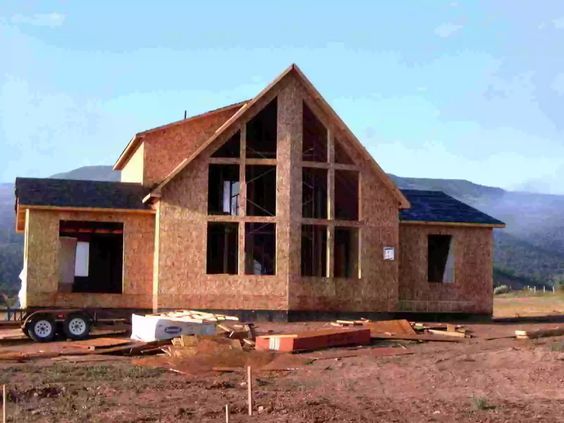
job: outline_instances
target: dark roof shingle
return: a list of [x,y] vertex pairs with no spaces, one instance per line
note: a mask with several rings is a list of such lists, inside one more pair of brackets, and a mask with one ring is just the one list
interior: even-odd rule
[[148,194],[150,190],[137,183],[107,182],[97,181],[54,179],[32,178],[16,178],[15,193],[20,205],[29,206],[44,206],[90,208],[144,210],[150,208],[141,201]]
[[400,221],[438,222],[453,223],[484,224],[489,225],[504,225],[504,223],[460,201],[440,191],[412,190],[401,190],[411,204],[411,208],[400,211]]

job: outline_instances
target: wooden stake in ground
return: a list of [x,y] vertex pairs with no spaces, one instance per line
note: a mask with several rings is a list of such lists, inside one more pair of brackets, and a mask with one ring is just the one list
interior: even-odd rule
[[2,408],[3,414],[2,412],[3,419],[3,423],[6,423],[6,408],[7,408],[6,404],[7,400],[6,389],[6,385],[4,384],[2,388]]
[[229,404],[226,404],[225,407],[225,419],[226,423],[229,423]]
[[248,397],[248,412],[249,416],[252,416],[253,412],[252,395],[252,371],[251,366],[247,366],[247,377]]

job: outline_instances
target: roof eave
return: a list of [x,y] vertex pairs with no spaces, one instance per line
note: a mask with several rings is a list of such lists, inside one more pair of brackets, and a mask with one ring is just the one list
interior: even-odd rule
[[139,134],[135,134],[131,139],[125,148],[122,152],[113,166],[113,171],[121,171],[131,156],[137,148],[141,140],[141,136]]
[[427,226],[465,226],[472,227],[495,228],[505,228],[506,224],[502,222],[498,223],[484,223],[464,222],[442,221],[430,221],[408,220],[400,220],[400,224],[418,225]]

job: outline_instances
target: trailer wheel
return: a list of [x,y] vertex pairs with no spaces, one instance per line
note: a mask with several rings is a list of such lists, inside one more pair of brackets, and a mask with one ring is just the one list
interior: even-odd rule
[[80,340],[88,338],[91,326],[91,318],[83,313],[70,313],[66,318],[63,325],[63,330],[65,334],[69,339],[76,340]]
[[56,329],[55,322],[52,316],[45,314],[39,314],[36,316],[32,317],[26,327],[28,336],[33,340],[37,342],[48,342],[52,341],[55,337],[56,333]]

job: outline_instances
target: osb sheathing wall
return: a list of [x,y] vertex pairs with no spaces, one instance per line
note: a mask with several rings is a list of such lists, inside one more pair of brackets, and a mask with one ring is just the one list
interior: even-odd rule
[[[398,202],[390,191],[376,175],[371,164],[355,149],[351,148],[351,144],[344,134],[339,131],[310,97],[297,85],[294,95],[292,111],[292,166],[293,172],[291,198],[292,233],[290,249],[291,253],[291,268],[289,280],[289,309],[304,311],[366,311],[381,312],[394,311],[397,306],[398,268],[397,261],[383,261],[383,246],[398,248]],[[360,242],[359,256],[360,270],[360,278],[301,277],[301,223],[314,223],[312,219],[304,222],[301,217],[301,205],[302,189],[301,185],[302,151],[302,107],[304,100],[329,131],[329,138],[338,139],[358,168],[360,192],[359,222],[339,222],[329,221],[330,233],[334,224],[358,227]]]
[[183,159],[188,157],[203,143],[208,140],[221,125],[236,112],[237,108],[227,108],[229,109],[211,113],[183,124],[181,123],[151,132],[142,136],[145,152],[143,185],[148,186],[161,182]]
[[[29,210],[25,235],[26,239],[25,253],[27,257],[27,307],[88,307],[111,308],[139,308],[150,309],[152,304],[152,282],[154,222],[154,214],[69,212],[46,210]],[[59,220],[123,222],[124,229],[123,294],[78,293],[58,293],[59,277]]]
[[143,183],[144,167],[144,163],[145,157],[144,153],[145,149],[142,141],[121,171],[121,181],[124,182],[139,183]]
[[[398,247],[398,209],[396,200],[377,178],[367,164],[354,152],[350,152],[360,166],[361,202],[361,248],[362,277],[358,279],[302,278],[300,264],[301,232],[301,171],[302,103],[305,94],[299,82],[292,76],[286,78],[254,107],[241,125],[234,128],[217,140],[216,149],[276,95],[278,99],[277,202],[277,215],[273,220],[277,226],[277,270],[275,276],[245,276],[240,265],[238,275],[206,275],[207,185],[209,156],[214,150],[205,151],[162,190],[159,208],[160,220],[156,299],[157,308],[189,307],[210,309],[386,311],[393,310],[397,303],[397,262],[383,262],[383,246]],[[214,220],[242,221],[240,217],[218,217]]]
[[[459,312],[481,314],[491,314],[493,309],[493,297],[492,292],[493,280],[492,271],[493,249],[492,228],[443,226],[437,225],[430,226],[413,224],[400,224],[400,241],[401,245],[399,294],[401,311],[418,312]],[[427,278],[427,237],[432,234],[451,235],[455,262],[454,283],[428,283]]]
[[[239,261],[239,275],[206,275],[208,169],[209,157],[215,149],[208,149],[200,155],[174,179],[162,189],[159,205],[159,230],[157,294],[156,304],[159,309],[184,307],[210,309],[275,310],[287,310],[287,269],[288,243],[282,242],[287,218],[277,210],[278,216],[272,220],[277,226],[277,266],[276,275],[264,276],[244,275],[244,269]],[[283,151],[289,148],[289,139],[284,140],[278,139],[277,173],[283,172],[286,165],[279,161]],[[242,127],[236,126],[222,135],[217,141],[216,148]],[[278,93],[273,93],[260,101],[252,111],[256,114]],[[277,208],[288,198],[283,186],[278,186]],[[212,218],[219,221],[243,221],[241,216],[216,216]],[[240,236],[239,251],[243,248],[243,240]],[[239,224],[240,235],[243,223]],[[247,116],[248,121],[255,114]]]

